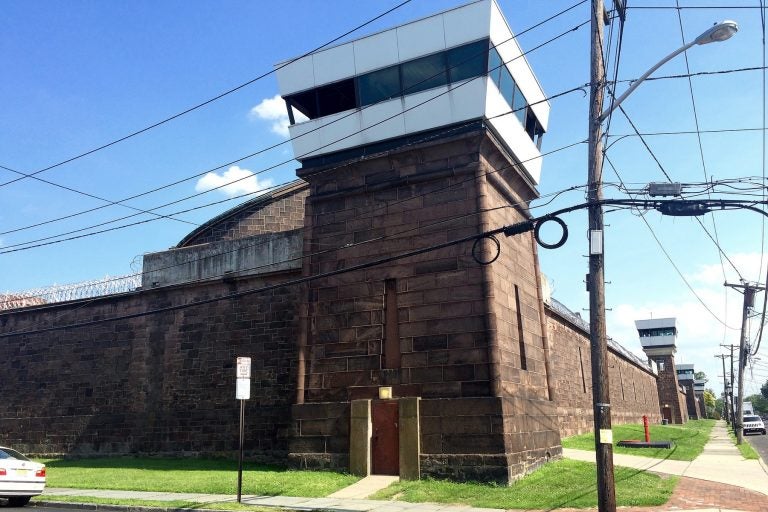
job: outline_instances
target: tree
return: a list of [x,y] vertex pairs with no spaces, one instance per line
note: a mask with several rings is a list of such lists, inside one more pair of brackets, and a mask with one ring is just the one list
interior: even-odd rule
[[710,389],[705,389],[703,395],[706,417],[710,418],[715,416],[716,405],[717,399],[715,393]]
[[755,395],[748,396],[744,398],[744,401],[751,402],[753,406],[754,410],[756,414],[764,414],[768,413],[768,400],[759,394],[753,394]]
[[694,376],[695,380],[699,380],[708,381],[708,379],[705,372],[701,371],[698,371],[694,373]]
[[714,417],[716,419],[720,419],[726,417],[723,415],[724,409],[724,402],[722,398],[718,398],[716,401],[715,409],[713,418]]
[[768,379],[765,384],[761,387],[761,393],[764,398],[768,399]]

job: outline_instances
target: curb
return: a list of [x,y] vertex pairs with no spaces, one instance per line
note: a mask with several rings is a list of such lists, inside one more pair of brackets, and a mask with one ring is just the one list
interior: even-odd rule
[[758,461],[760,465],[764,472],[768,475],[768,466],[763,460],[759,453],[758,455]]
[[223,512],[219,510],[200,508],[183,508],[155,507],[131,505],[119,505],[91,503],[63,502],[49,500],[47,501],[34,501],[29,503],[26,507],[58,507],[75,509],[80,510],[94,510],[118,512],[185,512],[192,510],[203,512]]

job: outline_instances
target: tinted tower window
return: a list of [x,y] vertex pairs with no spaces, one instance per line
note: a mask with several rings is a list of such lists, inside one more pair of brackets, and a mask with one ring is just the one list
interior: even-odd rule
[[405,95],[414,93],[447,84],[447,75],[445,65],[445,57],[444,53],[439,53],[407,62],[401,65],[403,92]]
[[362,75],[358,78],[359,93],[361,106],[367,105],[395,97],[400,96],[400,78],[398,65]]
[[446,51],[447,53],[447,63],[450,76],[450,82],[455,82],[479,76],[484,74],[486,67],[486,59],[488,43],[487,40],[483,40]]

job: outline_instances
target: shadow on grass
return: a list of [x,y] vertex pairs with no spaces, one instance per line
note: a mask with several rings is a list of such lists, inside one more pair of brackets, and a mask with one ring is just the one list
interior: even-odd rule
[[[587,488],[584,488],[582,494],[577,495],[567,500],[557,504],[545,510],[548,512],[562,508],[566,506],[571,506],[577,508],[592,508],[597,505],[597,502],[593,505],[582,506],[578,504],[577,500],[591,495],[597,492],[597,481],[595,485],[591,485]],[[630,470],[630,474],[623,478],[615,479],[613,483],[628,481],[637,476],[645,472],[647,470]],[[666,504],[673,494],[678,482],[676,482],[668,498],[663,503],[657,504],[660,505]],[[653,507],[658,505],[649,505]],[[667,477],[671,479],[675,477]],[[614,486],[614,494],[615,492],[615,484]]]
[[[45,459],[45,464],[49,468],[131,469],[181,471],[236,471],[238,464],[236,460],[221,458],[168,458],[134,457],[127,456],[123,457],[64,458],[60,459]],[[243,466],[249,471],[261,471],[279,473],[291,471],[287,466],[250,463],[246,461]]]

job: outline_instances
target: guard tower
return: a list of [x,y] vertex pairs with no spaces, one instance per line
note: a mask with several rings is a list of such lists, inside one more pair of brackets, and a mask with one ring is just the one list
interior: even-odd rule
[[676,352],[676,341],[677,331],[675,318],[658,318],[660,319],[636,320],[635,322],[643,350],[651,361],[656,364],[658,371],[658,377],[657,384],[662,417],[669,423],[681,424],[687,422],[687,415],[686,394],[680,386],[673,356]]
[[[502,240],[498,259],[484,266],[473,256],[471,243],[455,246],[306,283],[297,372],[297,396],[289,445],[290,459],[300,466],[346,468],[357,474],[399,474],[404,480],[428,476],[508,482],[561,453],[554,403],[551,399],[548,350],[535,243],[530,233]],[[539,145],[547,126],[549,104],[496,2],[481,0],[278,65],[277,78],[288,110],[294,155],[302,164],[296,173],[311,186],[305,209],[304,274],[312,276],[431,246],[528,218],[526,207],[534,197],[541,170]],[[496,252],[481,248],[489,262]]]
[[700,402],[699,397],[696,391],[696,387],[695,372],[693,364],[675,364],[678,381],[681,387],[685,388],[687,410],[689,419],[700,419],[704,417],[703,413],[704,407],[703,401]]

